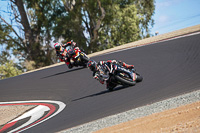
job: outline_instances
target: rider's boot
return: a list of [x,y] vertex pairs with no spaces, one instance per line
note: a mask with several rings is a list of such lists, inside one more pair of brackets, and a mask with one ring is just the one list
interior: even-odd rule
[[133,69],[134,67],[134,65],[130,65],[125,63],[126,62],[121,62],[123,63],[122,66],[128,69]]
[[125,63],[126,62],[119,61],[118,60],[119,64],[128,69],[133,69],[134,67],[134,65],[130,65]]

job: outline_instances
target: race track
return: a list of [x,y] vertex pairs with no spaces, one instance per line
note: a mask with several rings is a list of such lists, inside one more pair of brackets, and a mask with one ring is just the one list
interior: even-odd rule
[[136,86],[124,88],[117,87],[115,91],[110,92],[105,89],[105,85],[101,85],[99,82],[92,78],[92,72],[86,68],[76,68],[69,70],[66,65],[63,65],[34,72],[22,75],[4,80],[0,80],[0,102],[35,100],[51,100],[60,101],[66,104],[65,108],[61,113],[45,122],[40,124],[23,132],[34,133],[53,133],[104,117],[129,110],[138,107],[176,96],[185,93],[200,89],[200,34],[172,40],[163,42],[113,53],[91,58],[97,61],[113,59],[125,61],[126,63],[135,65],[136,71],[140,73],[144,78],[143,82],[136,84]]

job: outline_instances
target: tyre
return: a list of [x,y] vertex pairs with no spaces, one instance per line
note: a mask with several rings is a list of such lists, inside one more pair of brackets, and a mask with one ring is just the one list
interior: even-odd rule
[[108,91],[113,91],[115,89],[111,87],[110,87],[106,89],[110,90]]
[[[107,81],[106,84],[107,88],[109,91],[113,91],[114,89],[117,85],[116,83],[110,82]],[[111,78],[110,77],[110,79],[111,79]]]
[[87,55],[81,54],[81,58],[83,61],[87,63],[89,61],[89,57],[85,56]]
[[131,80],[132,79],[128,79],[125,77],[117,75],[115,75],[116,80],[117,80],[123,84],[124,85],[128,85],[133,86],[137,83],[136,82]]
[[143,78],[142,76],[137,74],[136,82],[140,82],[144,79]]

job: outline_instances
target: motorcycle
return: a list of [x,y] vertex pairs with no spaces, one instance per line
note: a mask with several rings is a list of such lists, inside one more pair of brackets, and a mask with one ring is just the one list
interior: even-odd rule
[[66,49],[66,57],[69,58],[70,58],[70,62],[73,64],[75,65],[73,66],[81,66],[85,67],[87,66],[87,62],[91,59],[85,54],[86,53],[82,51],[84,50],[81,50],[77,47],[73,48],[73,47],[69,45],[70,46],[68,46],[64,49]]
[[120,65],[114,64],[113,65],[112,63],[111,68],[107,69],[109,70],[109,74],[107,75],[102,76],[102,79],[103,77],[104,81],[106,81],[108,85],[107,84],[107,88],[109,91],[113,91],[113,90],[117,85],[128,86],[134,86],[137,82],[141,82],[143,79],[143,78],[140,74],[135,71],[135,69],[127,69]]

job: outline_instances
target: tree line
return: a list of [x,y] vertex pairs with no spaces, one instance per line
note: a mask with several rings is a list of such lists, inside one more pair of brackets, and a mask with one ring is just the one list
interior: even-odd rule
[[[155,8],[155,0],[56,0],[9,0],[7,11],[0,11],[0,45],[5,48],[1,52],[0,56],[1,58],[0,67],[4,66],[5,68],[6,63],[11,63],[19,72],[26,71],[37,68],[53,64],[57,62],[54,49],[52,47],[52,43],[60,41],[65,42],[73,40],[77,43],[79,47],[84,49],[88,54],[105,49],[111,48],[120,45],[142,39],[150,36],[150,29],[154,23],[153,16]],[[16,64],[10,59],[13,55],[18,60]],[[1,68],[0,73],[6,73]]]

